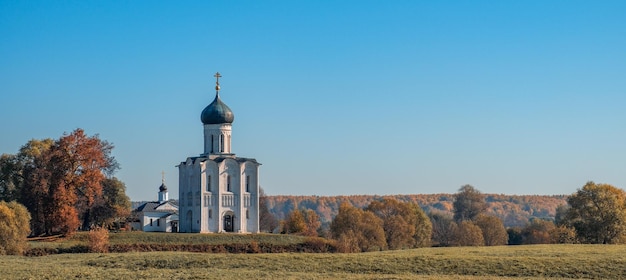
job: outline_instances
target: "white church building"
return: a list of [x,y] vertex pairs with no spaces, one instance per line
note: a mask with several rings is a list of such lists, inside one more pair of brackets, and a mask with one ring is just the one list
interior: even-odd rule
[[237,233],[256,233],[260,232],[259,221],[259,168],[261,164],[252,158],[237,157],[232,151],[231,140],[232,124],[234,120],[234,114],[228,106],[221,101],[219,93],[220,89],[219,80],[220,74],[216,72],[216,94],[214,100],[201,112],[201,119],[204,129],[204,153],[194,157],[189,157],[178,165],[179,171],[179,232],[210,233],[230,232]]
[[177,232],[178,230],[179,217],[178,212],[178,205],[168,199],[168,191],[163,177],[161,186],[159,188],[158,197],[158,201],[145,202],[135,209],[133,211],[131,217],[131,226],[132,230],[136,230],[148,232]]

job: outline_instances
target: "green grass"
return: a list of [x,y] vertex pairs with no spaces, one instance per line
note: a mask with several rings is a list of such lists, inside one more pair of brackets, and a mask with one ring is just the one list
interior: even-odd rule
[[311,254],[299,253],[263,254],[215,254],[180,252],[163,252],[104,254],[65,254],[36,257],[26,257],[4,256],[0,257],[1,278],[14,279],[63,279],[74,278],[97,279],[145,279],[149,278],[172,279],[240,279],[244,277],[255,279],[265,278],[278,279],[488,279],[567,279],[571,278],[594,279],[626,279],[626,245],[529,245],[524,246],[431,248],[352,254]]

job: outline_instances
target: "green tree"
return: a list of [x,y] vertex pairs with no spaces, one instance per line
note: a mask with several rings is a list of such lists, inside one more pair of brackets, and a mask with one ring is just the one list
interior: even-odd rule
[[0,255],[8,254],[11,255],[22,255],[27,246],[27,241],[26,239],[30,232],[30,215],[27,209],[22,205],[14,201],[10,202],[0,201]]
[[479,215],[476,219],[475,224],[481,229],[484,240],[486,246],[491,246],[506,245],[508,241],[508,235],[506,230],[501,220],[495,216],[483,215]]
[[453,204],[454,218],[457,223],[464,221],[472,221],[479,215],[485,212],[487,206],[482,193],[470,185],[463,185],[459,190],[454,196],[455,199]]
[[626,194],[623,190],[608,184],[597,184],[593,182],[588,182],[580,189],[568,198],[568,203],[570,207],[567,211],[562,224],[575,228],[579,242],[586,243],[601,244],[622,243],[626,234]]
[[414,247],[427,247],[431,246],[433,227],[429,217],[422,209],[418,204],[412,203],[411,206],[416,217],[415,232],[413,236],[414,242]]
[[87,210],[84,215],[90,216],[82,219],[88,223],[82,227],[84,228],[105,227],[113,227],[119,229],[119,225],[130,215],[131,207],[131,203],[129,198],[126,194],[126,187],[124,183],[115,177],[102,180],[102,196],[97,197],[93,207]]
[[347,249],[352,249],[356,248],[363,252],[375,250],[382,250],[386,248],[385,233],[383,227],[383,221],[371,212],[360,209],[353,206],[346,202],[340,205],[338,213],[331,223],[331,231],[332,237],[340,243],[351,244]]

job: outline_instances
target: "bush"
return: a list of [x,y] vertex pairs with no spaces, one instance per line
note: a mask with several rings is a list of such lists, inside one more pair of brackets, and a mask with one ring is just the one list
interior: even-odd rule
[[96,253],[104,253],[108,252],[109,242],[109,233],[107,229],[103,228],[98,228],[90,230],[89,235],[89,251]]
[[0,255],[8,254],[11,255],[22,255],[25,251],[27,247],[27,237],[30,232],[30,214],[24,206],[16,202],[8,202],[0,201]]

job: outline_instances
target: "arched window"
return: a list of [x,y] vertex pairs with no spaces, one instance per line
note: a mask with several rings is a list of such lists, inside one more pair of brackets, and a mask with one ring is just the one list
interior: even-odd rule
[[208,216],[209,219],[213,218],[212,217],[212,209],[209,209]]
[[230,175],[227,175],[227,191],[229,192],[233,191],[231,189],[231,179]]
[[222,152],[223,154],[224,150],[224,136],[222,133],[220,136],[220,152]]
[[246,177],[246,192],[250,192],[250,177],[248,174]]
[[211,135],[211,148],[210,153],[214,153],[214,135]]
[[211,192],[211,176],[209,175],[207,179],[207,183],[206,190],[207,192]]
[[153,220],[151,217],[150,222],[150,226],[153,226]]
[[249,219],[249,210],[246,210],[246,219]]

